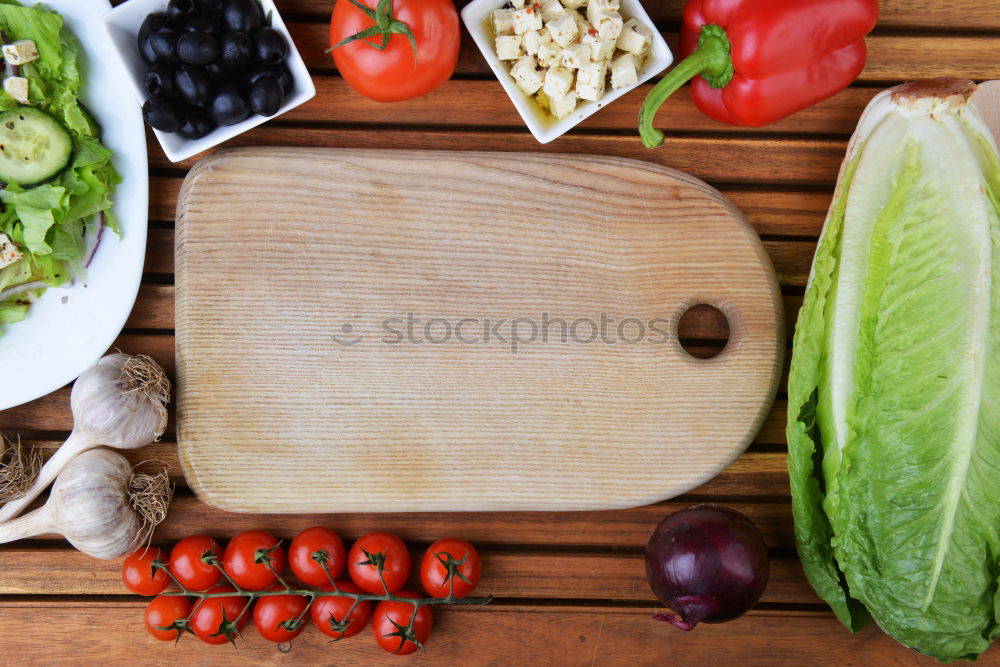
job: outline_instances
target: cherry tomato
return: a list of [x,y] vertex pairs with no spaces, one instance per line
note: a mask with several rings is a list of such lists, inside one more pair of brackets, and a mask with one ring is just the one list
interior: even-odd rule
[[313,559],[313,554],[317,552],[325,552],[327,561],[326,566],[335,580],[342,573],[346,559],[345,547],[339,536],[333,531],[323,527],[312,527],[302,532],[293,539],[288,551],[288,561],[291,570],[300,581],[309,586],[322,586],[328,584],[330,580],[322,564]]
[[249,530],[241,533],[232,538],[226,548],[222,561],[226,572],[238,586],[248,590],[263,590],[275,583],[277,579],[274,573],[269,570],[264,562],[255,562],[259,552],[270,550],[269,559],[272,567],[278,575],[284,573],[286,563],[284,550],[274,536],[267,532],[258,530]]
[[175,622],[188,617],[191,612],[192,604],[188,598],[180,596],[157,596],[147,605],[144,615],[145,626],[150,635],[161,641],[173,641],[178,639],[183,632],[176,629],[165,629]]
[[[320,631],[336,640],[351,637],[361,632],[367,624],[371,614],[371,601],[360,601],[355,607],[353,598],[334,596],[317,597],[310,611],[313,623]],[[338,581],[337,586],[339,590],[352,593],[362,593],[361,589],[349,581]],[[328,584],[320,589],[327,592],[333,590],[332,585]]]
[[[308,598],[300,595],[278,595],[259,597],[253,610],[253,621],[262,637],[268,641],[277,642],[289,641],[301,634],[305,627],[305,620],[303,615],[308,604]],[[293,631],[281,625],[287,622],[297,625]],[[270,590],[283,590],[282,586],[273,586]]]
[[[425,644],[431,633],[433,618],[430,608],[422,605],[415,613],[415,606],[406,602],[387,600],[379,603],[374,612],[372,623],[373,630],[377,643],[387,651],[400,655],[406,655],[412,653]],[[413,591],[401,590],[395,595],[411,598],[420,598]],[[408,627],[413,618],[412,628]]]
[[[453,0],[392,0],[393,18],[406,24],[411,30],[416,42],[416,52],[404,34],[392,34],[384,51],[373,48],[370,44],[381,45],[383,36],[367,37],[368,45],[355,41],[332,49],[332,57],[344,79],[357,92],[374,100],[387,102],[403,100],[422,95],[436,88],[450,78],[456,66],[460,43],[460,31],[458,17]],[[332,13],[330,29],[330,46],[374,26],[375,21],[350,2],[336,2]],[[361,0],[362,4],[374,10],[379,0]]]
[[170,581],[166,571],[159,569],[154,570],[152,565],[155,560],[167,563],[167,556],[161,549],[153,547],[141,547],[123,560],[121,571],[122,581],[129,590],[135,593],[148,596],[157,595],[167,588]]
[[209,554],[213,554],[217,559],[221,557],[222,549],[219,543],[212,537],[205,535],[195,535],[184,538],[176,544],[171,552],[169,566],[170,571],[177,580],[189,590],[203,591],[217,584],[222,577],[222,572],[216,567],[205,562],[205,557]]
[[474,547],[464,540],[456,538],[444,538],[433,543],[424,554],[420,569],[421,584],[430,596],[437,598],[443,598],[452,595],[456,598],[463,598],[470,594],[477,584],[481,574],[481,562],[478,554]]
[[[237,633],[244,628],[250,617],[250,613],[243,613],[244,607],[250,603],[248,598],[238,595],[213,598],[208,598],[196,609],[191,617],[190,627],[198,638],[209,644],[223,644],[234,639]],[[224,585],[213,588],[208,592],[213,593],[236,592],[231,586]]]
[[[410,575],[411,559],[409,552],[401,539],[389,533],[375,532],[360,537],[352,546],[348,556],[348,571],[352,580],[366,592],[374,594],[384,594],[386,586],[390,593],[397,591],[405,584]],[[384,588],[379,575],[380,564],[385,582]]]

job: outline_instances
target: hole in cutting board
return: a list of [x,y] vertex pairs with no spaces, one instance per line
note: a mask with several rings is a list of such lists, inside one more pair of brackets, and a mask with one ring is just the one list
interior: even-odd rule
[[677,329],[678,338],[681,346],[688,354],[695,358],[706,359],[714,357],[721,353],[729,342],[730,332],[729,322],[720,309],[708,304],[696,304],[687,309],[679,318]]

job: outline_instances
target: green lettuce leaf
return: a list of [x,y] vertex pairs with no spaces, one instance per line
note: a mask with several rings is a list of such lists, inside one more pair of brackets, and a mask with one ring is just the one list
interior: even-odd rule
[[847,626],[855,630],[867,613],[896,640],[943,661],[976,658],[1000,633],[1000,209],[1000,158],[972,106],[953,100],[903,106],[894,101],[866,120],[864,137],[842,174],[817,253],[796,332],[789,382],[789,465],[798,550],[811,583]]

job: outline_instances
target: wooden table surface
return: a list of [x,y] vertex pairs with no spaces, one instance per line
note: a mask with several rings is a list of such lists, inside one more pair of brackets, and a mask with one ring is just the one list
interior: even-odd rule
[[[717,478],[673,501],[622,511],[574,513],[462,513],[300,516],[226,514],[200,503],[186,487],[177,463],[173,421],[161,443],[127,454],[131,461],[162,459],[170,464],[178,489],[167,520],[158,529],[153,543],[166,546],[187,535],[204,531],[223,539],[250,528],[267,529],[284,538],[314,524],[328,525],[349,540],[371,530],[395,531],[417,552],[439,536],[458,535],[480,546],[485,567],[479,590],[497,598],[486,608],[448,608],[436,611],[435,630],[426,652],[408,660],[436,664],[699,665],[708,663],[909,665],[931,663],[871,627],[852,637],[808,586],[796,558],[785,459],[783,388],[764,427],[747,452]],[[848,138],[864,105],[879,89],[914,77],[957,76],[980,80],[1000,77],[1000,4],[986,0],[883,0],[881,22],[868,40],[869,62],[857,83],[835,97],[767,128],[743,129],[715,124],[696,111],[685,88],[666,104],[657,121],[669,134],[659,151],[644,150],[634,128],[636,112],[648,85],[607,107],[567,135],[544,147],[534,141],[467,35],[453,79],[423,98],[392,104],[372,103],[351,91],[325,54],[330,0],[279,0],[278,6],[315,78],[317,98],[284,116],[236,138],[226,144],[566,152],[620,156],[648,160],[683,170],[714,184],[742,209],[760,234],[779,275],[791,333],[817,239]],[[0,547],[0,631],[5,656],[17,663],[238,664],[266,662],[399,664],[405,660],[382,652],[367,633],[334,645],[312,628],[289,645],[268,645],[250,627],[239,647],[210,647],[189,636],[175,646],[150,639],[141,625],[145,599],[128,594],[117,577],[120,561],[92,561],[53,536]],[[742,619],[685,633],[648,617],[657,605],[643,577],[643,547],[652,528],[669,512],[702,501],[723,503],[746,513],[760,528],[772,553],[771,579],[759,604]],[[175,201],[183,177],[196,159],[172,165],[149,135],[150,230],[144,279],[133,313],[114,346],[130,353],[149,353],[172,374],[174,369],[173,234]],[[0,430],[52,451],[71,430],[68,386],[32,403],[0,412]],[[645,6],[673,49],[683,0],[645,0]],[[726,333],[719,321],[704,315],[681,332],[699,348],[720,347]],[[1000,650],[991,650],[980,661],[1000,665]]]

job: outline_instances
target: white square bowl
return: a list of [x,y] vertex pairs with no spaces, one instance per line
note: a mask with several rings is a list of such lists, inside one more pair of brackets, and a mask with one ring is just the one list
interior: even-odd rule
[[[302,104],[316,95],[316,89],[307,69],[289,33],[272,0],[259,0],[265,16],[271,15],[271,26],[283,35],[288,45],[286,64],[293,78],[294,88],[285,97],[284,104],[274,116],[267,117],[254,114],[238,124],[219,127],[200,139],[192,140],[175,133],[168,133],[152,129],[167,157],[173,162],[178,162],[206,150],[278,116]],[[142,23],[149,14],[165,10],[169,0],[129,0],[106,13],[104,20],[105,28],[114,51],[125,70],[139,104],[143,104],[147,98],[142,81],[148,68],[138,52],[137,36]]]
[[638,74],[638,81],[630,86],[618,89],[608,88],[601,100],[582,103],[570,114],[561,120],[556,119],[543,110],[533,98],[522,91],[516,84],[510,74],[508,66],[498,58],[495,49],[495,36],[491,23],[492,12],[503,7],[505,0],[472,0],[461,12],[463,21],[470,34],[531,132],[540,143],[545,144],[557,138],[605,106],[634,89],[666,69],[673,61],[673,54],[638,0],[621,0],[621,14],[624,20],[635,18],[650,28],[653,33],[650,53]]

